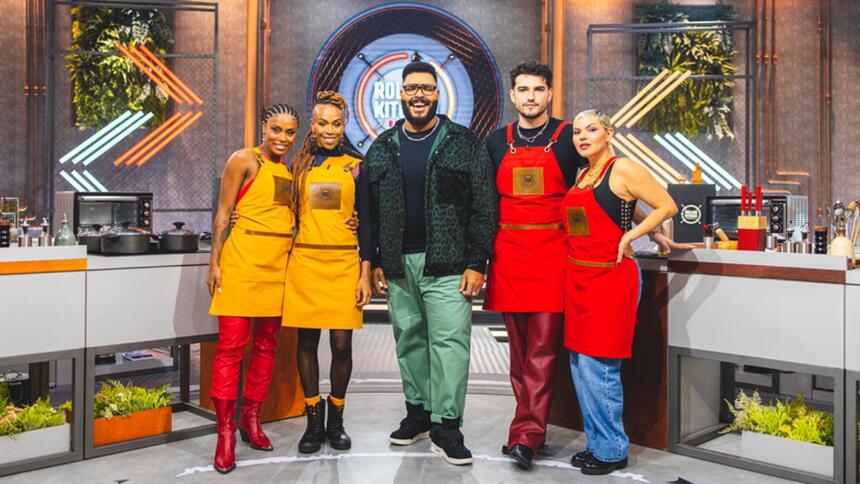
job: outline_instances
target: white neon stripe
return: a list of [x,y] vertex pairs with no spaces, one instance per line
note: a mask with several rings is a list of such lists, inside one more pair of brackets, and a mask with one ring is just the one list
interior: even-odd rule
[[656,163],[637,147],[623,136],[619,136],[612,139],[625,148],[626,148],[626,152],[634,154],[634,157],[642,164],[651,168],[651,171],[658,175],[658,177],[667,181],[667,183],[675,183],[677,179],[663,169],[663,167]]
[[103,192],[108,192],[108,189],[95,178],[91,173],[86,170],[83,170],[83,175],[99,190]]
[[710,174],[710,176],[727,189],[731,190],[732,188],[731,184],[720,176],[708,166],[691,151],[679,141],[667,134],[665,137],[668,142],[672,144],[694,162],[699,162],[702,170]]
[[[662,139],[659,135],[654,135],[655,140],[668,151],[677,159],[683,163],[687,168],[694,172],[695,170],[695,164],[689,161],[670,144]],[[706,174],[702,172],[702,177],[704,181],[715,185],[716,191],[720,191],[721,187],[717,184]]]
[[88,147],[93,142],[94,142],[113,129],[118,124],[122,122],[127,118],[132,115],[131,111],[127,111],[112,121],[110,123],[87,139],[61,158],[60,157],[59,163],[64,163],[76,155],[82,150]]
[[613,139],[610,143],[616,148],[623,152],[627,157],[644,167],[664,188],[667,187],[667,183],[660,175],[656,173],[652,167],[647,164],[643,162],[636,156],[631,153],[628,148]]
[[117,126],[109,133],[103,136],[102,138],[72,159],[72,162],[76,164],[82,161],[106,143],[113,139],[116,135],[118,133],[125,129],[128,125],[132,124],[142,116],[143,116],[143,112],[137,112],[131,117],[127,119]]
[[723,168],[714,160],[707,155],[697,146],[690,140],[680,133],[675,133],[675,137],[698,155],[706,164],[725,178],[737,189],[741,189],[741,183]]
[[67,173],[62,169],[59,173],[62,177],[74,187],[76,191],[81,192],[85,192],[87,191],[73,178]]
[[91,155],[90,157],[83,161],[83,165],[88,165],[111,148],[117,144],[154,116],[152,113],[148,113],[141,117],[128,126],[121,132],[114,137],[100,149]]
[[80,173],[74,170],[70,173],[75,179],[85,187],[87,192],[97,192],[98,190],[85,179]]

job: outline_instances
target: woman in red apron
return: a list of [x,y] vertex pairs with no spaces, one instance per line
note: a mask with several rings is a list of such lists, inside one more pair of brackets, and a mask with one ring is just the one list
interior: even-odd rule
[[[563,200],[561,212],[567,236],[567,270],[565,288],[565,313],[564,344],[570,351],[570,367],[588,441],[586,450],[575,455],[570,463],[585,474],[602,475],[626,467],[629,440],[624,430],[622,418],[623,396],[620,373],[622,359],[630,358],[640,289],[639,268],[632,256],[631,241],[644,235],[675,214],[677,209],[671,197],[644,167],[632,160],[613,156],[609,143],[613,133],[609,117],[599,111],[589,110],[574,117],[574,144],[578,152],[589,160],[589,164]],[[654,209],[642,222],[631,228],[633,212],[637,199],[646,203]]]

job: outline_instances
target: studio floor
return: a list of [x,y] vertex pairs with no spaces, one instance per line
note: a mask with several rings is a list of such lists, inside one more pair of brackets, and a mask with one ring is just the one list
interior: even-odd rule
[[211,435],[1,478],[1,483],[148,483],[342,483],[537,483],[560,482],[609,483],[782,483],[789,481],[632,445],[629,468],[601,478],[584,476],[569,464],[570,456],[585,446],[585,436],[578,432],[551,426],[547,439],[547,452],[541,456],[531,472],[521,471],[499,451],[506,438],[508,421],[514,410],[514,398],[504,395],[469,394],[464,427],[465,439],[474,456],[474,465],[458,467],[449,464],[431,452],[429,440],[425,440],[408,447],[389,446],[388,434],[396,427],[404,412],[402,397],[397,393],[354,393],[347,395],[346,427],[353,440],[353,449],[344,453],[323,448],[318,454],[304,455],[297,452],[298,441],[304,429],[304,417],[265,424],[265,428],[275,447],[273,452],[254,451],[240,441],[237,447],[237,469],[227,475],[218,475],[210,465],[216,437]]

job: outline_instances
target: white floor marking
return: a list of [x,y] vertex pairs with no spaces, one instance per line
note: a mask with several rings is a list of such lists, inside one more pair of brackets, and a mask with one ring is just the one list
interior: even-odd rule
[[[380,453],[358,453],[322,454],[307,456],[285,456],[236,461],[236,467],[245,467],[259,465],[305,462],[362,458],[442,458],[431,452],[382,452]],[[576,469],[568,463],[559,461],[537,459],[534,465],[562,469]],[[641,474],[614,471],[610,476],[645,483],[651,483]],[[182,477],[198,473],[214,472],[212,464],[207,466],[187,468],[176,477]],[[474,455],[472,459],[493,462],[515,462],[513,458],[482,455]]]

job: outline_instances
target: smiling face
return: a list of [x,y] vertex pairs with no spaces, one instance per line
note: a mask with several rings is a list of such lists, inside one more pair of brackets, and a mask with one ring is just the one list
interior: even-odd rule
[[344,135],[345,125],[345,121],[343,113],[339,108],[330,104],[317,104],[313,110],[311,128],[316,139],[317,146],[327,150],[332,150],[338,147]]
[[515,83],[510,92],[510,96],[515,108],[519,115],[527,119],[534,119],[539,118],[547,112],[548,105],[552,98],[552,89],[548,87],[545,79],[535,75],[521,74],[515,78]]
[[573,142],[578,153],[582,156],[590,159],[595,156],[599,156],[609,149],[609,143],[613,133],[612,129],[605,125],[605,121],[597,113],[588,113],[579,115],[574,119],[573,128]]
[[[433,75],[426,72],[413,72],[406,76],[401,87],[401,102],[405,118],[411,124],[416,127],[426,126],[433,118],[436,114],[440,94]],[[431,89],[433,92],[426,92]]]
[[263,146],[274,158],[280,158],[293,146],[296,140],[298,128],[298,120],[293,116],[289,114],[277,114],[270,117],[262,126],[262,130],[264,135]]

